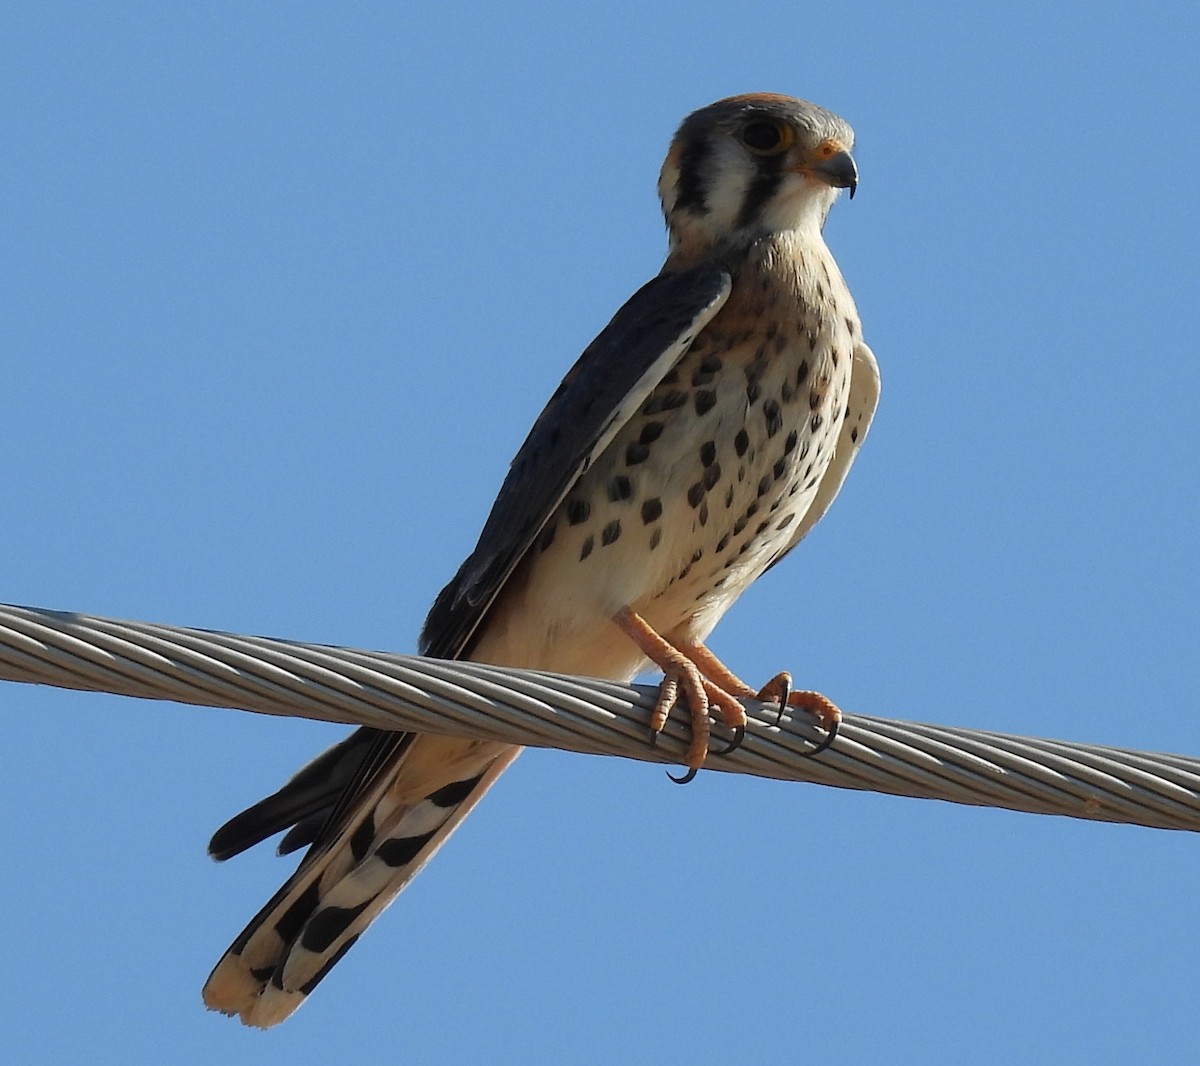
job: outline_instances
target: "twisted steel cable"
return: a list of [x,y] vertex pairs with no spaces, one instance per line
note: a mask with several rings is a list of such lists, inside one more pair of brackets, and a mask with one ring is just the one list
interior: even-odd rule
[[[678,715],[653,747],[646,726],[657,689],[575,677],[106,618],[34,608],[0,605],[0,679],[398,730],[415,730],[660,762],[679,761],[689,740],[689,725]],[[708,769],[966,804],[1180,830],[1200,830],[1200,759],[851,714],[847,714],[834,744],[814,759],[806,756],[824,736],[807,715],[786,713],[777,725],[778,707],[749,702],[746,740],[733,754],[709,756]]]

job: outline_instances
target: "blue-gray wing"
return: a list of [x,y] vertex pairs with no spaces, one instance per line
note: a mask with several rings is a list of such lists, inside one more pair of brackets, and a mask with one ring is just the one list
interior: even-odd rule
[[535,423],[513,462],[474,550],[438,597],[426,620],[420,643],[422,654],[453,660],[468,654],[474,633],[507,579],[579,477],[611,441],[726,301],[731,287],[730,275],[716,262],[708,262],[676,274],[658,276],[638,291],[618,312],[572,367]]

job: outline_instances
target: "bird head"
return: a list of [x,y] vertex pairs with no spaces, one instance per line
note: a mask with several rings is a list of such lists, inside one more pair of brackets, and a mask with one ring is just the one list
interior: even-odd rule
[[658,187],[673,248],[690,247],[697,251],[735,247],[771,234],[810,229],[818,234],[840,189],[848,187],[852,198],[859,176],[851,152],[854,136],[852,128],[838,116],[806,101],[775,94],[747,94],[718,101],[687,116],[676,133],[661,171]]

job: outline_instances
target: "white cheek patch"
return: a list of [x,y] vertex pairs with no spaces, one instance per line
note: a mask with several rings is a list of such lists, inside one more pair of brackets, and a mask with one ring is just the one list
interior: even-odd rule
[[715,233],[730,233],[734,231],[750,189],[755,173],[752,161],[731,139],[721,139],[708,160],[709,167],[705,184],[707,210],[705,226]]

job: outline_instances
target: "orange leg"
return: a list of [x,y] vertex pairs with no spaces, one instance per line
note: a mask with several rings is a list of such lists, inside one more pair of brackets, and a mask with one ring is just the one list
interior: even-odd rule
[[753,697],[761,701],[779,701],[781,718],[785,705],[805,710],[817,717],[829,735],[811,754],[822,752],[834,740],[842,713],[828,698],[816,691],[791,692],[791,674],[779,673],[757,691],[737,677],[701,642],[675,646],[658,634],[640,615],[626,607],[614,616],[614,621],[665,674],[650,722],[654,734],[661,732],[682,691],[690,709],[692,721],[692,741],[685,758],[688,770],[683,778],[671,778],[685,784],[694,777],[707,755],[710,728],[708,719],[709,707],[715,708],[726,726],[734,730],[735,738],[727,751],[735,750],[744,734],[747,718],[738,697]]
[[665,640],[638,614],[627,607],[614,614],[614,621],[664,674],[650,724],[655,735],[661,732],[671,711],[678,701],[681,686],[691,713],[692,727],[692,740],[685,757],[688,773],[683,780],[690,780],[706,758],[710,728],[708,718],[709,698],[706,680],[697,665],[684,653]]
[[[822,693],[811,691],[792,691],[792,676],[786,672],[778,673],[757,691],[735,675],[702,643],[684,645],[681,649],[695,663],[706,677],[724,688],[727,693],[739,696],[751,696],[760,702],[779,702],[781,719],[784,705],[807,711],[817,719],[827,733],[835,734],[843,716],[840,709]],[[823,750],[833,740],[831,735],[813,754]],[[744,712],[741,721],[745,724]]]

